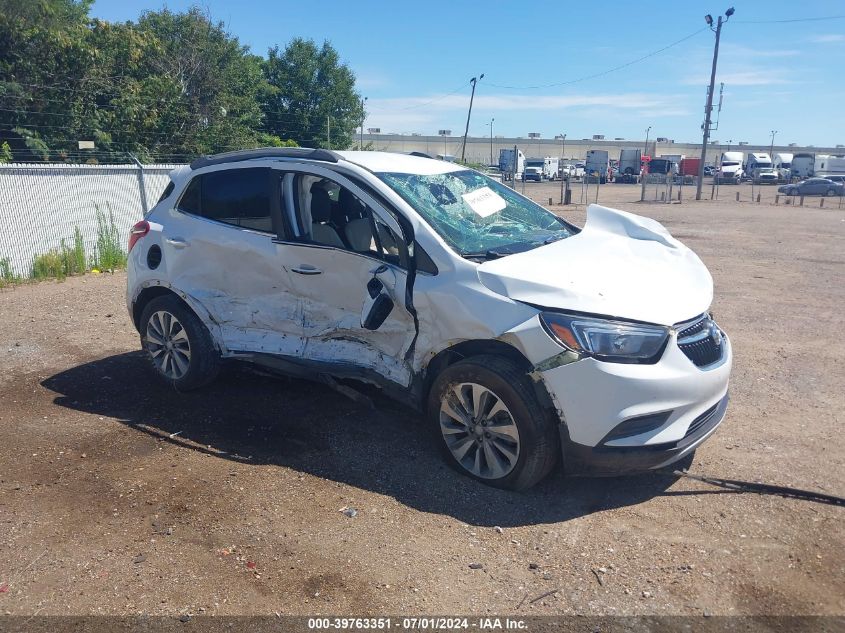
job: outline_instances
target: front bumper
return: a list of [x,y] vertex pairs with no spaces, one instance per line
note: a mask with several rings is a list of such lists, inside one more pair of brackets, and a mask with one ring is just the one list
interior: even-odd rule
[[[543,381],[556,407],[562,416],[561,435],[566,471],[594,474],[617,474],[661,468],[691,453],[714,432],[725,416],[732,352],[730,341],[725,336],[721,357],[710,365],[698,367],[680,349],[673,333],[661,359],[652,365],[610,363],[586,358],[541,372]],[[637,434],[618,437],[611,435],[616,427],[627,420],[658,418],[662,421],[657,426]]]
[[602,476],[637,473],[666,467],[686,457],[714,433],[725,417],[729,398],[727,394],[720,401],[691,423],[687,433],[681,440],[660,444],[629,447],[587,446],[573,442],[569,436],[565,425],[560,425],[561,439],[566,471],[571,474]]

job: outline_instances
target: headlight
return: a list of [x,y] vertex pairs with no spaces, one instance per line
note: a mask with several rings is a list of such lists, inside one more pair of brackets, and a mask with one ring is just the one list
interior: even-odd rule
[[546,312],[541,314],[541,320],[550,334],[563,346],[579,354],[592,356],[600,360],[627,363],[645,363],[656,362],[669,337],[669,328],[659,326],[639,324]]

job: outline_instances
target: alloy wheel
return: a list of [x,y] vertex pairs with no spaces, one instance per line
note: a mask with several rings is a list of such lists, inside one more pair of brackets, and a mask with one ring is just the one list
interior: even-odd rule
[[499,479],[509,474],[515,468],[520,452],[520,442],[518,429],[510,411],[503,401],[490,389],[475,383],[458,383],[450,386],[442,397],[439,419],[441,432],[448,449],[459,464],[475,476],[486,479]]
[[191,356],[190,342],[185,329],[178,319],[168,311],[157,311],[152,314],[147,323],[144,342],[157,368],[163,375],[172,380],[178,380],[186,374],[190,366]]

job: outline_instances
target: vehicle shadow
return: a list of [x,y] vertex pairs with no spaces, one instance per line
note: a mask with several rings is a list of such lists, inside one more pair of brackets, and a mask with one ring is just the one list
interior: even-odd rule
[[389,496],[420,511],[449,515],[471,525],[508,527],[564,521],[587,514],[640,503],[658,495],[677,494],[666,490],[677,478],[663,474],[620,478],[566,478],[558,471],[535,488],[522,492],[502,491],[480,484],[450,469],[442,459],[435,434],[428,431],[420,415],[384,397],[374,389],[366,391],[375,403],[375,410],[357,404],[326,386],[302,380],[264,376],[244,368],[228,368],[211,387],[192,393],[179,393],[155,380],[141,351],[115,355],[68,369],[44,380],[41,384],[57,394],[54,404],[114,419],[134,429],[192,449],[248,465],[268,464],[282,466]]

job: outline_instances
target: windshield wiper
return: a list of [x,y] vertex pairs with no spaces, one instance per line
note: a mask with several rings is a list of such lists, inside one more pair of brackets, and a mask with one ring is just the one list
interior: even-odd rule
[[484,252],[479,252],[463,253],[462,256],[467,259],[479,259],[484,261],[501,258],[513,253],[502,252],[495,249],[490,249]]
[[543,241],[543,244],[546,245],[566,238],[569,235],[564,234],[560,234],[558,235],[554,235],[547,238]]

